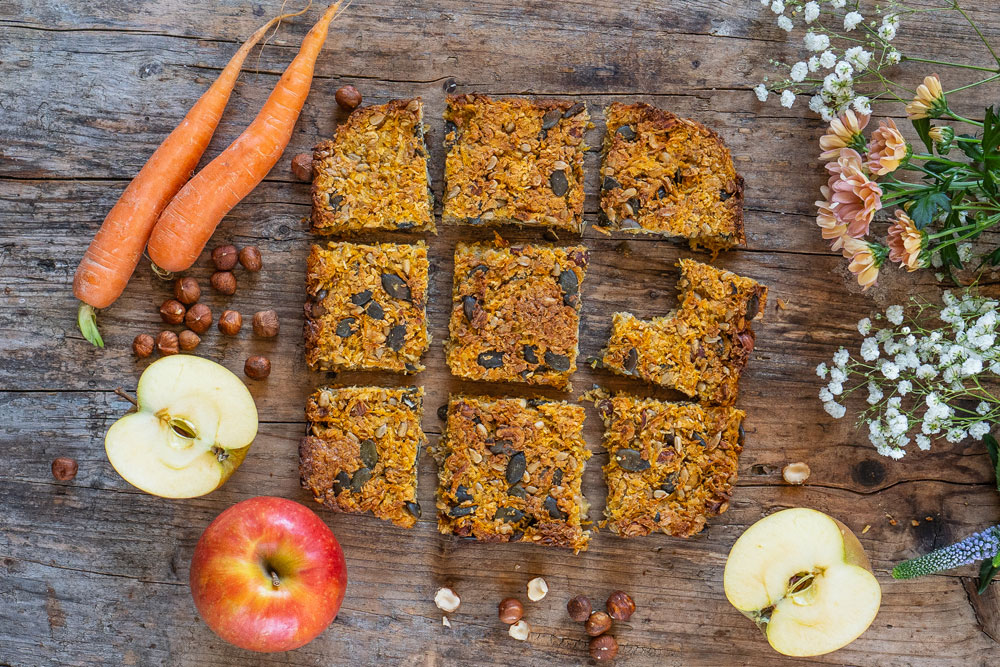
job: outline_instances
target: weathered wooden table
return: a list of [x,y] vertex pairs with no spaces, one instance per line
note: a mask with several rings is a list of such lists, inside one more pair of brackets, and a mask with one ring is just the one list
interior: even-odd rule
[[[279,2],[135,2],[124,0],[2,0],[0,8],[0,650],[1,665],[102,665],[581,664],[588,661],[585,635],[563,610],[568,597],[582,592],[600,600],[617,587],[633,593],[639,612],[617,630],[622,664],[721,665],[750,664],[983,665],[1000,663],[998,584],[977,599],[972,568],[900,584],[887,577],[891,564],[995,523],[1000,503],[981,444],[945,445],[895,462],[879,457],[847,421],[831,422],[816,399],[815,366],[842,344],[856,344],[855,321],[876,305],[936,289],[926,271],[911,279],[891,272],[870,296],[862,296],[814,228],[812,202],[823,179],[814,156],[822,125],[804,109],[759,104],[746,87],[768,73],[767,59],[786,48],[786,37],[755,2],[608,0],[568,2],[357,1],[331,31],[310,97],[285,160],[221,225],[213,241],[260,245],[267,266],[228,302],[245,313],[273,306],[284,321],[276,343],[207,334],[198,352],[237,371],[250,353],[269,354],[275,368],[269,381],[251,384],[262,418],[259,437],[245,464],[223,488],[204,498],[175,502],[141,494],[118,477],[104,457],[103,433],[129,407],[112,392],[118,386],[133,390],[143,366],[128,349],[135,334],[161,330],[157,308],[170,289],[142,265],[122,298],[100,318],[108,349],[94,349],[76,331],[71,276],[90,237],[126,183],[249,33],[279,8]],[[431,511],[409,532],[369,518],[321,511],[347,552],[350,582],[339,618],[319,639],[292,654],[253,656],[223,643],[198,619],[186,585],[192,549],[203,528],[223,509],[242,499],[268,493],[313,504],[298,485],[296,449],[303,427],[303,400],[315,385],[331,380],[304,367],[301,335],[309,187],[291,178],[287,160],[330,134],[338,118],[332,93],[345,82],[356,85],[370,102],[422,94],[428,106],[435,192],[441,193],[443,100],[446,90],[575,97],[588,102],[598,124],[588,143],[600,145],[603,106],[613,100],[645,100],[705,122],[725,136],[747,181],[748,249],[722,254],[717,263],[770,284],[772,294],[740,400],[749,431],[735,500],[707,531],[689,540],[659,536],[623,541],[604,530],[580,556],[524,545],[496,546],[457,542],[438,534]],[[783,660],[724,598],[721,573],[728,548],[746,526],[775,509],[801,505],[827,510],[860,533],[883,585],[883,608],[869,632],[845,650],[811,661]],[[608,238],[590,230],[584,237],[594,260],[584,288],[582,354],[599,351],[613,310],[625,307],[645,317],[665,312],[675,303],[673,262],[692,253],[656,240]],[[418,379],[428,390],[425,428],[433,442],[442,428],[434,412],[450,391],[523,392],[456,381],[442,363],[455,240],[491,235],[447,228],[430,242],[434,269],[429,313],[436,342]],[[216,154],[251,120],[314,17],[317,11],[288,23],[249,63],[207,156]],[[936,16],[906,22],[899,41],[919,55],[957,54],[968,42],[957,18]],[[548,579],[550,594],[527,610],[534,631],[528,643],[513,642],[496,618],[496,603],[538,574]],[[598,512],[604,508],[598,419],[591,408],[585,432],[594,451],[584,485]],[[438,586],[452,585],[464,598],[449,630],[431,600]],[[782,484],[780,468],[796,460],[808,461],[814,474],[803,489]],[[79,460],[80,474],[68,484],[52,480],[49,462],[62,454]],[[583,370],[575,378],[577,393],[594,384],[641,389],[606,373]],[[970,1],[992,38],[1000,32],[1000,18],[988,0]],[[430,508],[435,468],[428,456],[420,462],[421,497]],[[588,220],[595,220],[597,155],[588,154]],[[344,375],[336,380],[402,383],[401,377]],[[210,270],[204,257],[190,273],[206,284]],[[995,98],[995,88],[973,94],[975,104]],[[514,231],[509,239],[538,239],[538,233]],[[212,293],[207,300],[217,313],[225,300]]]

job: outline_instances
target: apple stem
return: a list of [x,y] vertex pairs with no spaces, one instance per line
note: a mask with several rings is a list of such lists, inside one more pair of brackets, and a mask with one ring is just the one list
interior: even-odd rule
[[114,390],[115,394],[131,403],[135,408],[139,408],[137,401],[125,392],[122,388],[119,387]]
[[280,579],[278,575],[275,571],[271,570],[269,571],[272,581],[272,585],[276,588],[280,587]]

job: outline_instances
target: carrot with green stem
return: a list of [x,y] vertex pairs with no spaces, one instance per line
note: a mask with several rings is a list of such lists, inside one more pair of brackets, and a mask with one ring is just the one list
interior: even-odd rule
[[163,211],[149,240],[148,253],[155,265],[164,270],[173,272],[185,270],[194,263],[221,220],[232,208],[255,188],[280,158],[291,138],[293,130],[310,90],[315,64],[326,38],[330,24],[340,11],[342,2],[336,2],[328,7],[320,19],[303,39],[299,52],[286,69],[259,113],[243,133],[217,157],[198,172],[177,194]]
[[73,285],[73,293],[81,302],[78,311],[78,325],[85,338],[96,346],[105,347],[96,323],[96,309],[107,308],[120,296],[139,262],[159,215],[192,174],[218,126],[245,59],[270,28],[283,19],[299,15],[307,10],[308,6],[299,12],[283,14],[268,21],[244,42],[209,88],[191,108],[181,123],[165,139],[126,188],[103,222],[76,270]]

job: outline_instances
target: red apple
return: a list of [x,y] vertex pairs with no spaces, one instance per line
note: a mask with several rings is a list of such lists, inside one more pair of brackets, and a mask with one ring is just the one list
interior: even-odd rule
[[195,548],[190,571],[190,587],[195,604],[203,620],[222,639],[241,648],[261,652],[287,651],[303,646],[320,634],[334,619],[342,602],[347,579],[345,560],[340,546],[331,530],[313,511],[299,503],[278,497],[255,497],[241,502],[225,510],[205,530]]

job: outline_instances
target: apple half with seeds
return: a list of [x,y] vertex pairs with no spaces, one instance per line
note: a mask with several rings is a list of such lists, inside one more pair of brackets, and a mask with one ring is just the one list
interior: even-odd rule
[[774,649],[784,655],[802,657],[822,655],[847,645],[861,635],[873,621],[879,609],[881,598],[880,586],[872,573],[870,563],[858,539],[846,525],[819,511],[803,508],[792,508],[767,516],[749,527],[736,541],[727,560],[724,576],[724,590],[731,604],[757,623]]
[[223,366],[206,359],[190,355],[171,355],[155,361],[142,374],[137,386],[137,409],[119,419],[108,431],[105,442],[107,456],[115,470],[130,484],[153,495],[171,498],[190,498],[204,495],[221,486],[243,461],[257,432],[258,416],[253,398],[241,380]]

